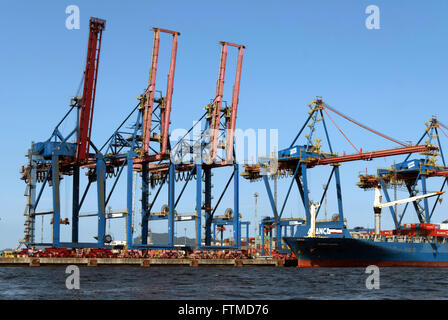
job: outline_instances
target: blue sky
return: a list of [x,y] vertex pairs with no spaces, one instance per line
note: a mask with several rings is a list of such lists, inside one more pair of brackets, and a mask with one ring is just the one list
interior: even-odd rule
[[[219,40],[245,44],[237,127],[244,129],[279,129],[280,147],[289,145],[307,116],[307,103],[320,95],[327,103],[369,126],[403,141],[416,141],[425,128],[424,122],[434,115],[446,122],[448,50],[446,16],[448,5],[446,1],[279,1],[127,1],[73,1],[28,1],[2,2],[0,13],[0,66],[0,86],[1,108],[0,143],[2,154],[0,193],[0,247],[13,247],[23,235],[24,183],[19,180],[19,170],[31,141],[44,141],[67,109],[70,97],[76,93],[84,68],[89,16],[107,19],[103,40],[94,119],[93,138],[96,144],[102,144],[136,103],[136,97],[146,88],[152,47],[151,25],[180,31],[173,100],[172,128],[188,128],[203,112],[202,108],[214,95],[219,59]],[[345,213],[350,227],[373,224],[372,204],[373,193],[359,190],[355,185],[359,172],[389,165],[403,158],[397,157],[372,161],[344,164],[341,170]],[[241,179],[240,210],[245,220],[253,221],[253,192],[259,192],[259,217],[271,214],[263,183],[250,183]],[[356,146],[368,151],[394,147],[392,143],[376,137],[334,117]],[[75,4],[80,8],[81,26],[80,30],[67,30],[65,7]],[[366,7],[373,4],[380,8],[380,30],[369,30],[365,27]],[[338,152],[354,152],[350,145],[334,130],[334,149]],[[328,167],[311,172],[311,183],[314,190],[319,190],[327,178],[321,175]],[[303,216],[303,209],[297,205],[297,194],[293,194],[284,215]],[[162,55],[160,61],[159,85],[165,86],[167,59]],[[95,221],[90,219],[80,237],[89,238]],[[232,51],[229,55],[228,85],[232,77],[232,65],[235,55]],[[227,181],[218,174],[214,183],[217,190]],[[162,52],[168,50],[169,37],[162,38]],[[391,219],[387,212],[383,227],[391,227]],[[193,236],[194,225],[185,224],[188,235]],[[191,212],[193,206],[186,203],[179,211]],[[279,195],[287,188],[288,182],[279,184]],[[446,219],[441,210],[434,218],[440,220]],[[317,201],[321,195],[314,192],[310,198]],[[230,85],[225,92],[230,102]],[[184,226],[179,225],[179,233],[183,236]],[[227,198],[223,206],[231,204]]]

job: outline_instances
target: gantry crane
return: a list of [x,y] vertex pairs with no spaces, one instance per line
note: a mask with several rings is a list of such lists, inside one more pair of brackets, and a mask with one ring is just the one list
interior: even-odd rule
[[[132,190],[138,176],[134,175],[135,170],[140,173],[142,190],[141,196],[142,220],[142,245],[147,247],[149,213],[153,207],[149,200],[149,186],[155,186],[150,171],[156,168],[167,168],[169,173],[174,176],[174,170],[169,161],[171,149],[169,139],[169,130],[177,51],[179,32],[160,28],[153,27],[154,35],[152,55],[147,89],[138,97],[139,103],[124,120],[100,149],[104,154],[106,170],[112,174],[109,176],[112,186],[106,198],[106,204],[109,202],[125,168],[127,172],[126,208],[121,216],[126,218],[127,228],[126,242],[129,248],[133,248],[133,226],[134,194]],[[165,96],[156,97],[157,87],[156,81],[161,34],[167,34],[172,36],[170,64],[165,91]],[[169,240],[167,245],[156,245],[161,248],[174,248],[174,209],[171,205],[167,211],[169,217],[168,226]],[[170,185],[168,195],[170,205],[174,196],[174,186]],[[134,113],[138,113],[134,122],[131,117]],[[165,175],[162,179],[168,179]]]
[[[336,234],[350,237],[349,233],[344,224],[342,196],[339,167],[341,163],[353,161],[366,160],[403,154],[420,153],[434,154],[439,148],[429,143],[425,145],[408,145],[361,124],[353,119],[343,114],[327,104],[319,97],[309,104],[310,109],[309,116],[288,148],[278,151],[278,155],[261,159],[260,164],[246,165],[242,176],[251,181],[263,179],[274,216],[272,223],[276,230],[277,247],[281,250],[281,237],[282,229],[291,225],[291,220],[281,219],[293,185],[296,184],[305,210],[305,219],[297,219],[297,231],[305,236],[310,228],[311,220],[311,202],[309,193],[308,176],[309,169],[317,166],[330,165],[332,169],[319,202],[322,203],[334,175],[338,210],[338,217],[332,221],[316,222],[321,231],[329,235]],[[341,155],[334,153],[327,127],[324,114],[330,119],[345,138],[354,146],[333,120],[328,111],[330,111],[363,128],[401,146],[398,148],[366,152],[356,148],[357,154]],[[292,176],[286,195],[280,210],[276,207],[268,178],[273,175]],[[318,123],[322,123],[329,151],[322,151],[321,139],[312,139]],[[305,136],[305,145],[295,145],[306,127],[310,128],[309,134]],[[321,207],[319,205],[316,209],[316,218]],[[261,239],[264,240],[264,232]]]
[[[379,168],[376,175],[362,174],[359,176],[360,180],[357,185],[363,189],[374,189],[377,193],[382,190],[387,202],[392,202],[391,198],[387,189],[393,187],[404,186],[410,198],[418,197],[419,192],[418,188],[421,187],[422,196],[428,194],[427,179],[433,177],[439,177],[444,178],[440,189],[436,194],[435,202],[431,206],[427,197],[420,198],[412,203],[413,208],[420,223],[431,223],[431,220],[437,206],[441,201],[439,201],[448,180],[448,172],[439,135],[440,132],[448,137],[444,130],[448,128],[435,117],[427,121],[425,131],[418,141],[416,148],[423,142],[426,146],[431,145],[435,146],[435,150],[430,150],[421,153],[425,157],[418,159],[410,159],[410,155],[407,155],[403,161],[395,164],[388,168]],[[402,222],[409,204],[408,202],[400,215],[395,206],[388,206],[394,223],[395,230],[400,230],[402,227]],[[438,164],[438,159],[441,159],[442,164]]]
[[[220,68],[217,84],[216,95],[212,102],[206,106],[206,112],[187,133],[197,130],[201,131],[198,137],[191,138],[187,135],[172,146],[169,139],[169,126],[177,43],[178,32],[153,27],[154,33],[154,42],[148,89],[139,98],[139,103],[100,150],[105,150],[106,167],[115,172],[116,177],[108,198],[108,201],[124,168],[127,167],[127,245],[131,248],[174,248],[175,221],[196,221],[197,239],[197,247],[202,249],[202,212],[206,211],[205,245],[210,245],[212,217],[222,199],[222,194],[215,207],[211,208],[211,169],[232,165],[238,171],[237,163],[234,163],[233,136],[235,128],[242,63],[242,46],[222,41]],[[170,67],[166,92],[166,97],[155,98],[156,77],[160,36],[161,32],[173,35]],[[223,89],[228,45],[238,47],[237,72],[231,106],[223,108]],[[134,236],[132,208],[133,197],[131,190],[134,180],[133,171],[138,171],[141,177],[142,193],[141,199],[142,207],[141,228],[142,244],[133,243]],[[168,220],[168,244],[147,244],[148,222]],[[188,184],[192,179],[196,179],[196,206],[193,213],[185,215],[178,214],[176,209]],[[223,192],[225,193],[232,177],[236,176],[234,183],[234,212],[238,212],[238,173],[232,175]],[[234,223],[234,239],[240,239],[238,215],[232,215],[229,219]],[[227,158],[219,158],[218,146],[225,149]],[[128,121],[133,113],[138,110],[136,122]],[[155,210],[156,202],[163,201],[160,211]],[[180,191],[176,196],[177,184],[184,181]],[[163,196],[161,190],[167,185],[167,197]],[[202,118],[206,118],[204,129],[200,129]],[[148,198],[150,188],[154,191],[153,199]],[[204,179],[204,199],[202,204],[202,183]],[[132,128],[132,132],[122,131],[126,126]],[[159,143],[159,148],[150,145],[151,142]],[[217,142],[222,137],[226,137],[226,142]],[[240,241],[236,240],[235,247],[240,245]]]
[[[61,220],[60,215],[61,206],[60,201],[60,181],[64,175],[73,175],[73,199],[72,208],[73,212],[72,227],[72,242],[78,242],[78,215],[80,206],[79,197],[79,168],[90,163],[95,163],[97,154],[89,154],[89,147],[96,149],[91,139],[92,124],[101,47],[102,33],[105,29],[105,20],[91,17],[89,21],[89,36],[85,69],[83,76],[83,95],[73,98],[69,110],[63,118],[57,125],[49,139],[43,142],[33,143],[28,153],[28,165],[22,168],[22,179],[26,181],[27,185],[26,195],[28,200],[25,212],[26,219],[25,226],[25,236],[22,242],[27,246],[44,245],[56,247],[60,247],[60,224],[68,224],[68,219]],[[52,244],[35,243],[35,218],[40,215],[51,215],[53,227]],[[36,210],[45,187],[48,183],[52,188],[53,209],[45,212],[40,212]],[[68,135],[64,136],[60,130],[62,124],[75,109],[77,113],[77,121],[75,127]],[[95,173],[91,172],[90,178],[94,180]],[[69,141],[73,136],[76,142]],[[36,193],[38,184],[41,189]]]
[[[192,139],[182,139],[172,148],[170,144],[170,120],[179,32],[153,27],[154,37],[148,87],[138,98],[138,104],[99,149],[91,141],[92,122],[102,35],[105,25],[105,20],[91,18],[86,67],[84,74],[83,97],[74,97],[69,111],[56,127],[50,139],[33,145],[29,153],[29,163],[22,171],[22,177],[27,183],[28,196],[26,231],[28,235],[25,242],[29,246],[41,246],[82,248],[107,247],[113,239],[106,232],[106,219],[126,218],[126,242],[128,248],[174,248],[174,222],[195,220],[197,224],[198,248],[202,248],[201,217],[204,211],[206,216],[205,244],[210,245],[213,216],[232,179],[234,180],[234,208],[225,223],[232,221],[235,240],[233,248],[240,247],[240,230],[243,223],[239,221],[238,198],[238,166],[235,161],[233,144],[244,46],[222,41],[220,68],[215,97],[200,120],[206,117],[205,127],[200,130],[200,136]],[[64,175],[73,177],[72,216],[72,242],[60,242],[60,225],[68,223],[68,219],[60,220],[60,205],[59,184]],[[157,96],[156,80],[159,54],[159,46],[162,34],[172,35],[171,56],[165,95]],[[227,50],[229,46],[238,48],[237,72],[233,90],[232,103],[230,107],[225,106],[223,95]],[[211,170],[215,168],[233,166],[234,171],[215,206],[211,207]],[[34,240],[35,216],[48,214],[53,216],[53,238],[51,243],[38,243]],[[175,209],[179,202],[189,181],[196,177],[196,207],[193,214],[180,216]],[[168,219],[168,244],[147,244],[149,221]],[[79,243],[79,221],[80,217],[97,217],[98,229],[95,242]],[[125,209],[105,212],[125,168],[127,173]],[[142,194],[141,198],[142,244],[134,244],[135,184],[141,176]],[[97,186],[97,213],[79,214],[91,187],[95,182]],[[53,210],[45,212],[36,211],[46,184],[52,187]],[[59,129],[72,111],[78,109],[78,115],[75,129],[67,136],[63,136]],[[155,212],[154,207],[164,185],[168,186],[167,201],[159,212]],[[86,171],[87,180],[82,194],[80,188],[80,169]],[[185,180],[184,184],[176,198],[175,188],[176,182]],[[149,189],[157,189],[153,198],[149,200]],[[202,204],[202,185],[203,179],[205,199]],[[138,114],[134,122],[131,118],[134,113]],[[218,152],[222,148],[225,152],[225,157]],[[89,152],[90,147],[94,149],[94,155]],[[42,185],[36,194],[37,184]],[[191,160],[186,161],[185,156]]]
[[[191,137],[187,134],[178,141],[172,148],[171,158],[176,164],[176,171],[187,173],[181,192],[174,205],[175,207],[189,182],[192,178],[196,178],[196,203],[195,212],[196,216],[197,248],[212,249],[212,230],[214,225],[232,225],[234,241],[234,245],[228,248],[239,248],[241,244],[241,224],[247,224],[240,221],[239,204],[239,173],[238,165],[235,160],[234,137],[239,98],[239,94],[244,46],[228,42],[221,41],[221,54],[215,98],[205,107],[206,111],[187,133],[198,131],[196,136]],[[223,96],[228,47],[235,47],[238,51],[235,79],[233,85],[232,102],[229,107],[225,106]],[[212,205],[212,175],[212,170],[224,167],[232,167],[233,171],[218,198],[216,204]],[[223,216],[214,218],[215,213],[218,209],[225,194],[233,179],[233,208],[228,208]],[[202,240],[202,215],[203,211],[205,215],[205,229],[204,244]],[[206,119],[204,127],[200,122],[205,118]],[[201,199],[204,193],[204,200]],[[166,170],[166,167],[160,169]]]

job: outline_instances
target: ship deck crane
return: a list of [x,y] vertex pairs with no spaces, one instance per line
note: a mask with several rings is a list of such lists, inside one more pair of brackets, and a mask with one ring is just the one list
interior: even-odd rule
[[374,223],[375,229],[375,235],[380,235],[381,225],[381,214],[382,208],[394,206],[407,203],[414,202],[431,197],[438,196],[442,195],[445,192],[435,192],[417,196],[415,196],[403,199],[391,201],[383,203],[382,202],[381,190],[379,186],[374,189],[374,206],[373,204],[375,221]]

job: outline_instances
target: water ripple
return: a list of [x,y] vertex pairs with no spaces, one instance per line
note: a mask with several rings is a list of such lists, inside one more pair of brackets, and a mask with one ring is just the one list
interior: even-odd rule
[[93,299],[168,299],[193,299],[197,300],[216,299],[242,299],[246,300],[257,299],[275,300],[308,299],[337,300],[368,299],[394,300],[401,299],[448,299],[448,268],[380,268],[380,290],[368,290],[365,284],[368,276],[363,268],[331,268],[309,269],[265,267],[256,268],[212,267],[208,268],[174,267],[170,268],[158,267],[143,268],[139,267],[120,267],[96,268],[80,267],[80,290],[68,290],[65,285],[67,275],[62,267],[41,267],[37,268],[21,267],[0,268],[0,299],[45,299],[49,300],[58,299],[88,300]]

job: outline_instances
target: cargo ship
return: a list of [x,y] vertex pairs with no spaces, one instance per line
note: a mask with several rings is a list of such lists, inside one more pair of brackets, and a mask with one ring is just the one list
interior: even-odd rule
[[440,194],[434,193],[386,203],[382,203],[379,194],[379,190],[375,190],[375,201],[374,205],[375,219],[375,230],[364,230],[360,229],[348,230],[343,222],[336,221],[332,222],[317,222],[312,220],[309,225],[300,226],[294,237],[283,237],[285,242],[297,258],[299,267],[365,267],[371,265],[375,265],[379,267],[448,267],[448,223],[425,223],[405,224],[394,230],[380,230],[380,224],[381,208],[401,203],[410,202]]

